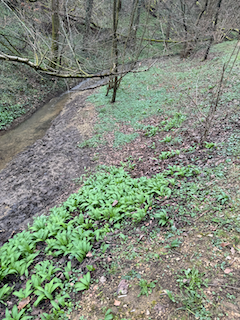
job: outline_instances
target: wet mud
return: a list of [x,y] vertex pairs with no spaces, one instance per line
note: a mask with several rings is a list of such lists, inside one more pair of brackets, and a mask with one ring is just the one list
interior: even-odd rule
[[92,90],[80,92],[76,91],[72,93],[68,101],[62,111],[52,122],[50,127],[44,136],[33,144],[15,156],[11,162],[0,172],[0,246],[15,233],[25,228],[35,215],[45,213],[50,208],[66,199],[70,193],[75,192],[78,188],[74,180],[83,174],[85,168],[93,167],[95,163],[91,161],[90,150],[81,149],[76,146],[91,134],[94,122],[96,116],[94,107],[90,103],[86,102],[86,98],[94,91]]

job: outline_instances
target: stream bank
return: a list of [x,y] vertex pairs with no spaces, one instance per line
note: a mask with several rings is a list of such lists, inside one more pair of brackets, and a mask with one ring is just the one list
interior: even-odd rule
[[47,131],[43,138],[38,140],[33,144],[17,155],[0,173],[0,188],[1,192],[0,203],[0,246],[15,233],[24,229],[31,220],[34,215],[42,214],[58,203],[66,199],[68,195],[75,191],[77,187],[73,180],[81,176],[84,172],[85,168],[90,168],[94,166],[89,149],[81,149],[76,146],[83,141],[83,139],[88,138],[92,130],[94,121],[96,116],[94,106],[86,102],[86,98],[93,92],[93,88],[88,91],[76,91],[72,93],[67,103],[60,114],[53,120],[51,126]]

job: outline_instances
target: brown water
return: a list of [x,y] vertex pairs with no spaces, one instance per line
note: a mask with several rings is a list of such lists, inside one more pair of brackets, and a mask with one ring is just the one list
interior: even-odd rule
[[55,98],[51,100],[45,105],[39,109],[28,119],[15,128],[11,130],[6,132],[4,135],[0,136],[0,170],[2,170],[13,158],[17,154],[22,151],[27,147],[33,144],[37,140],[43,137],[48,128],[51,126],[51,121],[59,114],[70,98],[71,93],[65,93],[59,97]]

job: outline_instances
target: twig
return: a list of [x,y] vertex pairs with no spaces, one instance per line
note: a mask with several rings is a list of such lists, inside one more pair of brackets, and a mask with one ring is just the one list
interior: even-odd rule
[[208,286],[212,286],[217,287],[217,286],[224,287],[232,289],[239,291],[240,291],[240,288],[232,286],[218,284],[214,285],[216,284],[208,284]]
[[150,66],[143,70],[132,70],[131,72],[131,70],[128,72],[137,73],[144,72],[149,70],[158,60],[157,58]]

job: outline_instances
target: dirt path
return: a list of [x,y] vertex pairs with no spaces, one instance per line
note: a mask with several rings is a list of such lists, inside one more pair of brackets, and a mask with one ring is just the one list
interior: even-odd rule
[[76,147],[82,140],[88,136],[92,129],[95,116],[95,111],[93,106],[86,102],[86,98],[94,91],[90,90],[86,92],[76,92],[72,95],[69,103],[67,103],[60,115],[53,121],[51,126],[43,138],[38,140],[24,151],[18,154],[0,173],[0,246],[13,234],[24,228],[31,220],[34,215],[46,212],[49,208],[66,199],[68,195],[76,190],[77,186],[72,180],[79,177],[84,173],[84,169],[95,166],[90,157],[90,151]]

